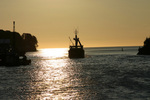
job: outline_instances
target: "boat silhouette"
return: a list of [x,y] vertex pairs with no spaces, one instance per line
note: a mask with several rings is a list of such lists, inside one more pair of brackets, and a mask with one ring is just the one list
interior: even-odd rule
[[69,56],[68,54],[69,58],[84,58],[85,56],[83,46],[80,41],[78,37],[77,36],[77,30],[75,30],[75,38],[73,38],[75,42],[75,46],[74,44],[71,40],[70,38],[70,42],[71,41],[73,45],[71,46],[70,47],[69,52],[68,50]]

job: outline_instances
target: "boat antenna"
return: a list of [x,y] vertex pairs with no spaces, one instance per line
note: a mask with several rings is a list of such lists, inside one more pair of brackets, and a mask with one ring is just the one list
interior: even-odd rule
[[69,38],[70,40],[73,46],[74,46],[74,44],[71,39],[69,36]]
[[75,34],[76,36],[78,32],[76,28],[75,30]]
[[15,32],[15,21],[13,21],[13,32]]

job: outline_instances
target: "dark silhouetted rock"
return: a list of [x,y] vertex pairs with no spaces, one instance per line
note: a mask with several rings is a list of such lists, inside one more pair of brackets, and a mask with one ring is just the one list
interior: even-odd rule
[[30,34],[25,33],[21,36],[20,34],[16,32],[12,32],[8,31],[0,30],[0,66],[12,66],[27,65],[31,63],[31,60],[28,60],[25,54],[27,52],[32,51],[36,51],[37,44],[38,42],[35,36],[33,36]]
[[144,46],[140,48],[139,48],[138,52],[139,50],[138,55],[150,55],[150,38],[146,38],[146,40],[144,42]]
[[31,35],[32,34],[27,33],[23,33],[23,35],[22,35],[25,48],[26,51],[36,51],[36,47],[39,46],[37,44],[38,42],[36,37]]
[[0,50],[6,50],[6,49],[11,47],[16,50],[16,52],[20,53],[32,51],[36,51],[38,49],[36,49],[38,45],[37,44],[38,42],[36,37],[31,35],[32,34],[27,33],[23,33],[22,37],[19,33],[15,32],[12,32],[8,31],[0,30],[0,48],[1,48]]

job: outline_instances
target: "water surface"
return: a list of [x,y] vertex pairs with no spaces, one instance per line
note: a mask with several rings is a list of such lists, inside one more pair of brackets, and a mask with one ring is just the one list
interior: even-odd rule
[[82,59],[68,59],[68,49],[63,48],[59,49],[42,49],[35,52],[31,52],[27,53],[27,57],[32,60],[31,65],[25,66],[14,67],[10,67],[0,66],[0,99],[3,100],[63,100],[61,99],[70,100],[150,100],[150,56],[142,56],[136,55],[138,51],[138,47],[114,47],[110,48],[85,48],[86,53],[86,57]]

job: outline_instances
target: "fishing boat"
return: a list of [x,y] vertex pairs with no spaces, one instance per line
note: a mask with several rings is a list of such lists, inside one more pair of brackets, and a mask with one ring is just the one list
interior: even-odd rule
[[77,30],[75,30],[75,38],[73,38],[75,42],[75,46],[74,44],[70,38],[69,38],[72,43],[72,47],[71,45],[70,48],[68,52],[69,53],[68,57],[69,55],[69,58],[84,58],[85,56],[83,46],[80,41],[78,37],[77,36]]

